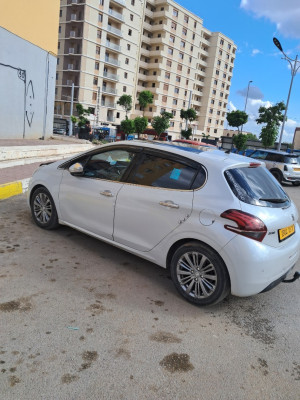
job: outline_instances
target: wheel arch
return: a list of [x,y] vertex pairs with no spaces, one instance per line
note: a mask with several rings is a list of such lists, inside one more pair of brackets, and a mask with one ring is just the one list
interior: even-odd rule
[[37,184],[31,189],[29,199],[29,204],[31,204],[32,198],[33,195],[36,190],[36,189],[40,188],[44,188],[48,190],[47,187],[41,184]]

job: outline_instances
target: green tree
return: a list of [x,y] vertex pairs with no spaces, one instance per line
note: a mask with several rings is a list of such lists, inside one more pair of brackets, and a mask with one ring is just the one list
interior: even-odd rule
[[226,118],[228,122],[229,126],[238,128],[239,133],[240,131],[239,127],[240,127],[246,123],[247,123],[248,119],[248,114],[243,111],[239,110],[235,110],[235,111],[228,112]]
[[259,137],[261,140],[264,147],[269,147],[274,145],[278,135],[279,125],[283,122],[284,118],[283,112],[286,108],[284,102],[280,102],[270,107],[259,107],[259,116],[255,121],[259,124],[266,124],[262,129]]
[[87,115],[91,114],[92,113],[92,109],[90,107],[88,108],[84,108],[82,104],[78,103],[77,105],[76,103],[76,109],[78,114],[78,118],[73,115],[71,118],[73,123],[78,123],[78,126],[81,127],[85,125],[89,120],[87,119]]
[[155,116],[152,121],[152,126],[153,128],[156,132],[159,138],[160,138],[160,136],[165,130],[169,128],[170,124],[170,119],[173,118],[173,114],[167,112],[163,112],[160,116]]
[[138,133],[138,136],[144,132],[148,125],[148,121],[146,117],[136,117],[134,120],[134,124],[136,133]]
[[120,126],[121,124],[121,129],[122,129],[126,136],[126,137],[130,134],[134,133],[135,131],[135,127],[134,120],[128,119],[124,119],[126,120],[122,120]]
[[192,128],[189,127],[187,130],[181,130],[181,135],[184,139],[189,140],[192,135]]
[[138,101],[141,107],[144,109],[149,105],[147,104],[152,104],[153,102],[153,95],[150,91],[146,90],[144,91],[143,91],[139,94]]
[[130,95],[123,94],[119,99],[117,102],[118,105],[122,106],[125,111],[126,115],[126,119],[128,119],[128,115],[127,117],[128,112],[132,109],[132,96]]
[[258,138],[255,134],[249,133],[246,134],[248,140],[258,140]]
[[180,117],[185,120],[186,120],[186,126],[187,124],[187,120],[189,123],[190,126],[191,124],[191,122],[197,119],[197,114],[195,110],[191,108],[187,109],[188,110],[181,109],[180,113]]
[[239,133],[238,135],[233,136],[233,142],[238,152],[246,149],[246,143],[248,139],[246,134]]

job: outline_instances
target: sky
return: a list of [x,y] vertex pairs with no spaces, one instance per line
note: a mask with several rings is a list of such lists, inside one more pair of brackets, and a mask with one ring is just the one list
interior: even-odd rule
[[[243,131],[252,132],[258,136],[261,130],[262,125],[257,125],[255,120],[258,116],[258,110],[260,106],[271,106],[282,100],[286,104],[292,75],[288,61],[282,59],[283,55],[276,47],[273,42],[273,36],[279,40],[284,51],[290,58],[295,59],[298,53],[300,59],[300,0],[213,0],[209,1],[199,0],[176,0],[181,5],[202,18],[204,27],[214,32],[221,32],[233,40],[237,47],[237,51],[228,105],[230,111],[235,109],[244,110],[248,85],[250,80],[249,92],[246,111],[249,116],[249,122],[243,126]],[[300,68],[294,79],[287,115],[283,137],[283,142],[292,143],[295,127],[300,127]],[[300,62],[296,65],[300,66]]]

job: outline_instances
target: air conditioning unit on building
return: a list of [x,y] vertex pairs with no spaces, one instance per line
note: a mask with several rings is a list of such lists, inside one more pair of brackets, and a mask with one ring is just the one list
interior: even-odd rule
[[69,54],[74,54],[75,53],[75,49],[73,48],[69,48]]
[[73,70],[74,68],[73,69],[74,65],[72,64],[68,64],[68,68],[69,70]]
[[76,20],[77,19],[77,15],[75,14],[71,14],[71,20]]
[[70,31],[70,37],[76,37],[76,32],[74,31]]
[[72,80],[67,80],[67,85],[70,85],[71,86],[73,82]]

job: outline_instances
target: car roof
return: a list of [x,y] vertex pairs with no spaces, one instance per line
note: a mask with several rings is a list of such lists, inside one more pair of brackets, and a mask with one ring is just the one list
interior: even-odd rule
[[297,156],[295,157],[299,156],[297,154],[289,153],[282,151],[267,149],[256,149],[255,151],[254,149],[254,153],[256,151],[265,151],[263,152],[278,154],[286,156]]
[[[131,140],[129,141],[120,141],[108,144],[101,147],[122,145],[140,147],[165,151],[185,157],[186,157],[197,162],[205,161],[206,165],[211,164],[211,165],[222,164],[222,168],[226,169],[235,166],[249,165],[251,162],[253,165],[253,159],[241,155],[230,153],[226,153],[220,150],[212,148],[207,147],[202,149],[198,149],[186,147],[178,146],[169,142],[150,141],[144,140]],[[264,165],[261,161],[259,164]]]

